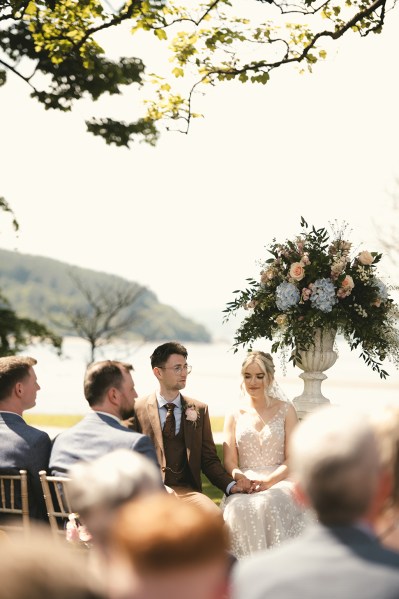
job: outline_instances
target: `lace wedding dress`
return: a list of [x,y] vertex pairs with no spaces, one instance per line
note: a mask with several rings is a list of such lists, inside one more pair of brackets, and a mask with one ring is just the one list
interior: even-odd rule
[[[243,558],[259,550],[272,547],[289,538],[299,535],[313,517],[309,510],[304,510],[294,501],[292,482],[287,479],[279,482],[266,491],[250,494],[237,493],[223,498],[221,505],[225,522],[230,529],[232,553],[238,558]],[[253,413],[243,410],[238,413],[236,419],[236,441],[238,452],[240,469],[249,479],[258,479],[271,472],[284,461],[285,419],[288,403],[283,403],[277,413],[259,431],[255,426]]]

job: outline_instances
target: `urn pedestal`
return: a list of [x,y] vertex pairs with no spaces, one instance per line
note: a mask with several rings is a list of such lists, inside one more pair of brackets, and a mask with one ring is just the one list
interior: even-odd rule
[[308,413],[321,406],[331,402],[321,393],[321,384],[327,377],[323,372],[333,366],[337,358],[337,354],[333,349],[336,331],[329,329],[319,329],[315,332],[314,345],[309,350],[300,352],[301,362],[296,365],[304,371],[300,376],[304,382],[304,388],[301,395],[292,399],[297,413],[300,420]]

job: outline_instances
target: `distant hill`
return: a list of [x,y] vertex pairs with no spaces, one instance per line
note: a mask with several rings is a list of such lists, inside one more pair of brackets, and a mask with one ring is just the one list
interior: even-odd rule
[[[138,284],[120,277],[88,269],[78,267],[53,259],[0,249],[0,288],[11,303],[14,310],[22,317],[27,317],[40,321],[58,333],[65,334],[61,327],[55,326],[54,321],[59,321],[68,307],[77,308],[84,305],[84,299],[71,275],[83,282],[86,287],[93,289],[116,287],[130,283],[139,286]],[[204,326],[178,313],[174,308],[160,303],[154,293],[146,287],[133,307],[140,312],[140,320],[126,332],[132,336],[143,338],[148,341],[169,340],[204,342],[212,342],[211,334]]]

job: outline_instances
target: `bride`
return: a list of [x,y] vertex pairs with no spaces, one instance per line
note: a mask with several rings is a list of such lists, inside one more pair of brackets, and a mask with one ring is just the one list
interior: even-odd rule
[[244,479],[252,482],[253,493],[249,494],[234,494],[223,498],[221,505],[225,521],[230,530],[232,547],[232,551],[237,558],[243,558],[256,551],[274,546],[288,538],[297,536],[305,527],[310,515],[296,502],[293,491],[293,484],[288,478],[287,453],[286,449],[291,433],[298,421],[295,408],[285,399],[274,380],[274,364],[270,354],[258,350],[249,353],[242,366],[243,385],[249,400],[247,405],[225,418],[223,451],[225,468],[237,481]]

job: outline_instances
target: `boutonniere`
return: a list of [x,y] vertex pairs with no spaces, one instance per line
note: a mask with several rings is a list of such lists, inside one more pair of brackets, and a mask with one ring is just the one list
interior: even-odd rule
[[199,419],[200,417],[199,410],[192,404],[188,404],[186,408],[185,409],[185,414],[187,421],[192,422],[196,428]]

